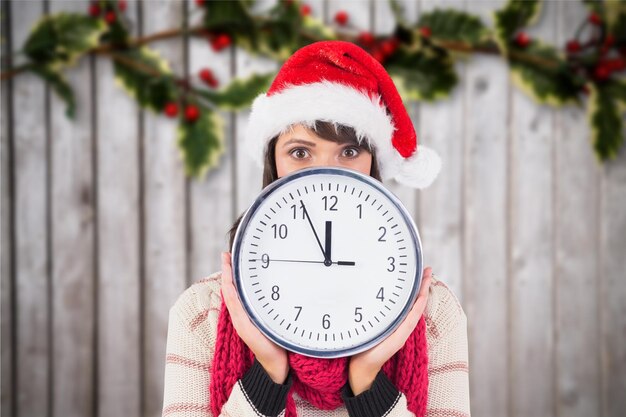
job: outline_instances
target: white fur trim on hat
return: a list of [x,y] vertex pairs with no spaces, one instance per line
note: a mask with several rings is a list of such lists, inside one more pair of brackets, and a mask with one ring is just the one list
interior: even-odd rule
[[245,137],[247,151],[262,166],[265,147],[271,138],[281,133],[289,126],[295,123],[310,124],[316,120],[320,120],[338,123],[353,127],[359,141],[365,138],[376,150],[380,162],[381,173],[386,170],[387,161],[392,160],[397,152],[390,142],[395,128],[380,97],[371,98],[367,92],[361,92],[345,84],[324,80],[320,82],[302,85],[286,86],[281,92],[268,96],[262,93],[253,102]]

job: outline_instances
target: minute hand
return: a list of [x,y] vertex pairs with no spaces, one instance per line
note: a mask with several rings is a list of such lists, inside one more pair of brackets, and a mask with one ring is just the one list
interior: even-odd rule
[[301,205],[303,209],[303,211],[314,234],[317,241],[319,247],[324,257],[324,259],[326,259],[326,255],[323,247],[314,227],[304,204],[302,200],[300,200]]

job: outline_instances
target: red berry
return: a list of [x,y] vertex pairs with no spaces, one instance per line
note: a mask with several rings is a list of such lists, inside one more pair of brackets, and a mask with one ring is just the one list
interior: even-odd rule
[[392,54],[396,51],[399,42],[397,38],[392,38],[390,39],[385,41],[381,43],[380,47],[382,52],[385,56],[386,57]]
[[611,71],[607,64],[603,62],[601,62],[595,67],[594,72],[594,77],[598,80],[605,80],[609,78]]
[[218,83],[213,73],[210,69],[206,68],[205,68],[200,71],[200,77],[203,81],[204,82],[214,88],[217,87]]
[[374,44],[375,40],[374,36],[369,32],[363,32],[359,34],[358,38],[358,42],[366,46],[371,46]]
[[340,11],[336,13],[335,17],[335,21],[340,25],[345,25],[347,22],[349,17],[347,12],[345,11]]
[[611,34],[609,34],[605,37],[604,44],[607,47],[611,47],[614,43],[615,39],[613,35]]
[[524,32],[519,32],[515,37],[515,41],[517,45],[523,48],[527,47],[530,43],[531,41],[530,37]]
[[617,58],[605,61],[607,65],[610,69],[612,71],[621,71],[625,69],[626,67],[626,61],[622,58]]
[[430,27],[425,26],[420,28],[420,32],[421,36],[425,38],[429,38],[432,34],[432,31]]
[[307,4],[302,4],[301,7],[300,12],[302,16],[307,16],[311,14],[311,7]]
[[127,7],[127,1],[125,0],[119,0],[118,2],[118,6],[119,10],[123,12],[126,11]]
[[100,6],[97,3],[93,3],[89,5],[88,14],[93,17],[97,17],[100,15],[101,11],[101,10]]
[[588,18],[589,22],[590,22],[596,25],[601,25],[602,23],[602,19],[598,13],[594,12],[591,14],[590,14]]
[[383,64],[386,58],[386,55],[379,49],[377,49],[372,52],[372,56],[378,61],[382,64]]
[[178,107],[176,103],[172,102],[168,102],[165,106],[164,109],[164,113],[169,117],[175,117],[178,113]]
[[229,35],[224,33],[223,33],[216,35],[211,38],[210,41],[212,48],[216,51],[220,51],[225,48],[229,46],[231,43],[231,39]]
[[566,48],[569,53],[576,53],[580,51],[581,47],[580,43],[576,40],[570,40],[567,44]]
[[105,15],[105,20],[108,24],[112,24],[116,22],[117,17],[114,11],[108,11]]
[[195,0],[196,5],[200,7],[204,6],[205,2],[205,0]]
[[200,114],[200,112],[198,108],[194,105],[188,105],[185,110],[185,119],[189,122],[194,122],[199,118]]

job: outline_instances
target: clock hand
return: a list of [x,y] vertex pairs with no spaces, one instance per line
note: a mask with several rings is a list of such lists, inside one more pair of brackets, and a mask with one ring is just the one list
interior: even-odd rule
[[328,266],[332,265],[331,254],[332,231],[332,222],[330,221],[326,221],[325,224],[326,227],[325,232],[325,258],[324,263],[327,267]]
[[326,259],[326,255],[324,249],[321,244],[320,240],[316,232],[305,206],[302,200],[300,200],[301,205],[303,209],[305,215],[311,228],[312,229],[318,244],[320,248],[325,259]]
[[[301,263],[308,263],[325,264],[325,261],[319,261],[301,260],[297,260],[277,259],[269,259],[269,262],[280,262]],[[354,266],[356,265],[354,261],[337,261],[331,263],[334,264],[342,266]],[[262,259],[254,259],[254,261],[262,261]]]

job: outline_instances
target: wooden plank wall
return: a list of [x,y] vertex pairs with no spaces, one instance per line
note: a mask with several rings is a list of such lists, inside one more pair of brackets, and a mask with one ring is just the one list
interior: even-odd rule
[[[186,179],[175,145],[175,122],[141,109],[116,85],[109,60],[88,57],[66,73],[77,94],[78,108],[76,121],[67,120],[63,103],[40,81],[27,73],[2,83],[1,145],[2,225],[1,277],[2,416],[157,416],[161,414],[168,309],[185,287],[219,268],[219,253],[226,248],[227,230],[260,190],[261,169],[250,162],[242,143],[249,111],[223,113],[226,150],[217,167],[202,180]],[[422,192],[407,189],[390,180],[386,183],[406,204],[418,224],[426,252],[426,263],[453,289],[468,314],[472,415],[490,417],[592,416],[621,417],[626,402],[626,147],[614,162],[601,166],[591,151],[584,109],[539,107],[511,84],[506,65],[497,57],[479,56],[457,64],[460,84],[449,99],[431,104],[407,104],[421,142],[440,152],[445,168],[435,184]],[[235,77],[276,70],[279,64],[232,48],[215,53],[204,40],[180,38],[151,44],[179,74],[188,73],[196,84],[200,68],[210,67],[223,86]],[[19,50],[35,21],[43,14],[64,10],[86,12],[87,1],[36,0],[2,2],[2,52]],[[388,34],[394,23],[386,0],[310,0],[313,13],[331,24],[336,11],[346,10],[356,28]],[[128,13],[135,36],[181,25],[184,16],[196,8],[195,1],[129,1]],[[580,2],[550,1],[532,35],[562,46],[587,14]],[[504,0],[469,2],[461,0],[402,0],[408,21],[416,21],[423,12],[439,7],[465,8],[491,24],[491,14]],[[200,14],[192,12],[183,24],[196,25]],[[260,11],[272,6],[276,0],[262,0],[256,6]],[[11,55],[12,65],[20,64],[20,55]]]

